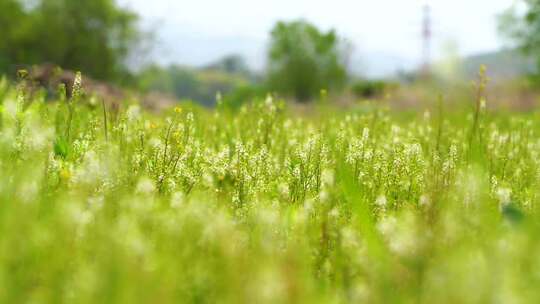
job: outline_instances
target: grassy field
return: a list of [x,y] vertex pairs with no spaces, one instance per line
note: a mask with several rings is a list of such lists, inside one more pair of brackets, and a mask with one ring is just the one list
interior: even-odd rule
[[540,262],[540,112],[514,113],[486,109],[480,86],[478,98],[460,106],[434,102],[426,111],[397,112],[376,106],[345,110],[321,104],[302,116],[272,97],[232,112],[223,105],[211,110],[185,105],[160,114],[152,114],[131,103],[116,110],[81,94],[76,87],[73,98],[60,97],[60,102],[48,102],[38,93],[31,97],[23,87],[0,82],[0,303],[540,303]]

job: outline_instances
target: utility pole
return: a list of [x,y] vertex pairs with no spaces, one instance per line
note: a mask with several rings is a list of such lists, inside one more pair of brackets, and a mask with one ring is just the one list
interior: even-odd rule
[[431,15],[431,8],[429,4],[425,3],[422,8],[423,12],[422,33],[422,66],[421,68],[422,74],[425,78],[429,78],[431,73],[431,47],[432,31],[431,26],[432,28]]

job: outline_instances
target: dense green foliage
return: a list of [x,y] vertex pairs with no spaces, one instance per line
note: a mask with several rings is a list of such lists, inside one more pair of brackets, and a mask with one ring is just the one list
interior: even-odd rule
[[294,97],[299,101],[307,101],[317,96],[322,89],[328,90],[342,87],[346,79],[346,72],[343,62],[339,38],[334,31],[322,32],[313,25],[304,21],[295,21],[291,22],[278,22],[271,32],[271,38],[268,59],[268,75],[270,87],[279,93],[285,94]]
[[8,72],[12,73],[21,67],[35,64],[52,63],[66,69],[81,70],[92,77],[107,80],[120,80],[127,72],[127,57],[140,49],[138,48],[142,35],[137,26],[137,16],[133,13],[118,6],[114,0],[38,0],[34,1],[18,0],[0,0],[0,25],[2,36],[0,40],[0,72]]
[[[539,113],[513,114],[486,110],[483,97],[476,101],[474,111],[438,106],[422,114],[394,112],[381,108],[347,111],[324,107],[305,117],[291,111],[283,103],[269,98],[266,102],[244,105],[237,113],[224,109],[179,108],[158,115],[147,113],[134,103],[117,111],[89,102],[76,91],[73,99],[47,104],[40,95],[28,96],[21,84],[15,89],[2,80],[0,90],[0,303],[491,303],[538,303],[540,299],[540,212],[540,140]],[[485,82],[478,86],[480,98]]]
[[[536,0],[519,0],[514,3],[514,5],[501,15],[499,19],[499,28],[502,34],[508,38],[518,47],[529,56],[533,56],[537,60],[536,75],[538,80],[540,80],[540,75],[538,74],[540,70],[540,56],[538,56],[540,49],[540,26],[540,1]],[[524,10],[518,8],[517,4],[523,5]]]

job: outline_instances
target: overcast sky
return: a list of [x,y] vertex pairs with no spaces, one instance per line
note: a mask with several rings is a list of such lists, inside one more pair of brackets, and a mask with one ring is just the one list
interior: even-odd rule
[[[165,60],[184,62],[211,60],[210,57],[234,50],[236,44],[239,52],[258,52],[268,37],[268,32],[276,21],[303,18],[312,22],[324,29],[335,28],[338,33],[352,41],[356,51],[362,53],[379,53],[412,61],[420,60],[421,42],[420,38],[422,5],[425,1],[417,0],[221,0],[122,0],[121,2],[137,12],[143,17],[145,24],[154,26],[161,43],[159,47]],[[497,49],[502,45],[496,31],[496,15],[511,5],[513,0],[433,0],[429,2],[432,8],[433,30],[433,57],[440,56],[442,46],[448,41],[455,41],[462,56]]]

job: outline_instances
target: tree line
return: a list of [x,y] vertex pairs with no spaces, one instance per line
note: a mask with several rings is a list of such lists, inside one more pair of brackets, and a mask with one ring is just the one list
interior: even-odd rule
[[[177,66],[163,67],[151,65],[136,73],[130,69],[134,59],[142,53],[148,41],[148,34],[141,29],[139,16],[134,12],[122,7],[114,0],[0,0],[0,28],[2,32],[0,39],[0,73],[13,75],[18,68],[50,62],[66,69],[81,71],[92,78],[136,87],[143,90],[158,89],[162,88],[177,95],[188,94],[194,98],[206,100],[212,98],[216,91],[227,90],[233,87],[244,88],[235,93],[242,98],[260,91],[256,89],[248,89],[245,83],[262,85],[264,91],[275,92],[302,102],[313,100],[322,91],[339,92],[349,80],[345,63],[347,55],[344,40],[333,30],[324,31],[304,20],[296,20],[288,22],[278,22],[270,32],[270,42],[267,54],[267,68],[263,75],[253,75],[241,58],[233,56],[226,57],[200,72]],[[527,9],[525,14],[520,15],[511,10],[501,17],[501,30],[517,44],[523,51],[537,54],[540,49],[540,0],[522,0]],[[362,86],[356,86],[357,90],[364,90]],[[209,81],[212,85],[202,85]]]

